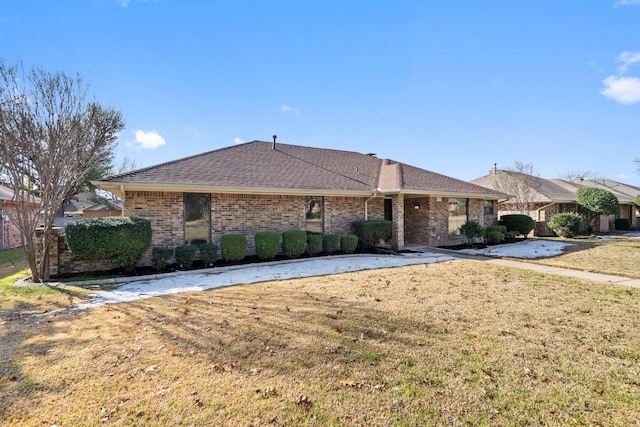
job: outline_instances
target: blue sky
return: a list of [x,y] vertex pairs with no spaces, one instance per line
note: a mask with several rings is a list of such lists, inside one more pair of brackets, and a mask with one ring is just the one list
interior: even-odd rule
[[119,139],[117,158],[127,157],[142,167],[251,140],[270,140],[274,133],[282,143],[373,153],[467,181],[482,176],[495,164],[508,168],[518,161],[531,164],[542,177],[555,178],[571,170],[590,171],[604,177],[640,186],[639,164],[632,160],[640,158],[640,0],[419,1],[343,0],[253,1],[139,0],[0,0],[0,58],[10,65],[22,60],[24,65],[81,74],[90,85],[90,92],[100,103],[122,110],[127,126]]

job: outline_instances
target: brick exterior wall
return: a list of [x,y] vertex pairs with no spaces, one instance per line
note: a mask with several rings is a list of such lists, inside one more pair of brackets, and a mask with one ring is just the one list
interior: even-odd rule
[[[256,232],[271,230],[281,232],[288,230],[306,228],[306,196],[284,195],[261,195],[211,194],[211,242],[218,243],[222,235],[236,233],[247,234],[248,246],[247,255],[255,254],[254,237]],[[405,242],[436,246],[455,244],[460,239],[448,235],[448,198],[405,199],[403,195],[391,196],[394,222],[392,242],[400,248],[404,247]],[[183,193],[173,192],[146,192],[126,191],[123,215],[150,219],[153,232],[152,246],[176,247],[184,244],[184,208]],[[365,218],[365,200],[367,205],[369,219],[384,219],[384,197],[348,197],[326,196],[324,200],[324,233],[351,234],[351,221]],[[78,261],[67,250],[62,237],[52,250],[50,269],[52,275],[77,273],[87,271],[103,271],[112,269],[107,261]],[[469,217],[487,226],[495,222],[495,216],[484,216],[483,200],[469,199]],[[151,265],[151,248],[138,263],[138,265]],[[420,210],[414,209],[414,202],[420,203]],[[404,217],[404,221],[396,220]]]
[[9,249],[23,246],[22,237],[18,226],[12,219],[15,215],[15,205],[10,202],[4,202],[2,208],[6,212],[4,221],[0,220],[0,228],[3,223],[4,228],[0,230],[0,238],[5,239],[0,242],[0,249]]
[[[420,244],[431,246],[446,246],[466,242],[466,236],[449,235],[448,231],[449,223],[448,198],[428,197],[430,198],[417,198],[407,199],[404,204],[405,208],[405,231],[408,243]],[[493,225],[497,223],[496,209],[493,215],[484,215],[484,199],[469,199],[468,208],[468,218],[477,222],[484,226]],[[415,209],[416,202],[420,205],[420,209]]]

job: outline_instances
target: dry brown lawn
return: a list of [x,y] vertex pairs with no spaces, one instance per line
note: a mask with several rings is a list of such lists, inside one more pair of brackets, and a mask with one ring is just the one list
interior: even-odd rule
[[0,420],[3,425],[376,425],[634,425],[640,417],[640,290],[509,269],[476,261],[455,261],[443,263],[256,284],[107,305],[86,311],[64,311],[57,314],[2,321],[0,337]]
[[571,246],[567,246],[563,255],[556,257],[527,261],[548,265],[567,268],[635,278],[640,278],[640,237],[628,237],[618,236],[611,240],[585,239],[554,239],[560,241],[564,241],[575,244]]

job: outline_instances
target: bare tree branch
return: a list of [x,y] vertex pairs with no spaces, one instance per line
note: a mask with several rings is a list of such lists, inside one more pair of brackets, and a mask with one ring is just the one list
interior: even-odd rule
[[495,190],[512,196],[507,201],[502,203],[505,210],[516,212],[528,215],[533,207],[533,202],[536,191],[538,175],[531,164],[516,161],[514,167],[496,171],[497,175],[494,186]]
[[[110,163],[118,134],[124,126],[121,113],[113,109],[105,109],[97,103],[86,101],[86,89],[79,75],[73,78],[60,72],[52,73],[36,67],[26,76],[21,66],[8,67],[0,60],[0,137],[2,144],[0,151],[0,159],[15,195],[15,201],[18,206],[17,222],[23,237],[25,250],[34,281],[48,280],[47,264],[54,219],[62,204],[100,163]],[[43,228],[42,257],[36,261],[34,233],[41,221]],[[40,210],[34,209],[39,196]]]

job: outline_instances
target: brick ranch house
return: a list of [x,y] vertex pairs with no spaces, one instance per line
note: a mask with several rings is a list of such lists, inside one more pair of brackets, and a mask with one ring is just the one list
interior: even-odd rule
[[[640,227],[640,212],[633,201],[640,192],[640,188],[607,179],[589,179],[577,178],[575,182],[559,179],[546,179],[511,171],[507,172],[494,167],[489,174],[471,181],[475,184],[496,190],[502,188],[500,180],[510,179],[506,174],[522,176],[520,182],[528,188],[529,202],[529,216],[536,221],[536,226],[533,232],[535,236],[552,236],[556,234],[548,228],[548,222],[553,214],[578,211],[578,206],[576,200],[576,192],[583,187],[592,187],[604,189],[615,195],[620,204],[620,212],[615,215],[603,215],[596,219],[594,226],[596,232],[606,232],[614,228],[613,223],[616,218],[629,218],[634,228]],[[513,213],[521,213],[509,210],[509,201],[505,203],[498,203],[498,216]]]
[[[351,234],[350,222],[362,219],[387,219],[393,222],[393,242],[401,249],[408,243],[437,246],[447,245],[459,240],[458,227],[468,219],[473,219],[486,226],[496,223],[495,201],[506,198],[504,194],[476,185],[402,163],[355,152],[306,147],[273,142],[255,141],[228,147],[95,181],[94,185],[115,194],[123,200],[123,216],[134,216],[151,220],[153,235],[152,246],[174,246],[204,242],[218,242],[222,235],[234,233],[247,234],[249,252],[254,251],[253,236],[258,231],[298,229],[321,233]],[[149,263],[149,252],[140,264]]]

